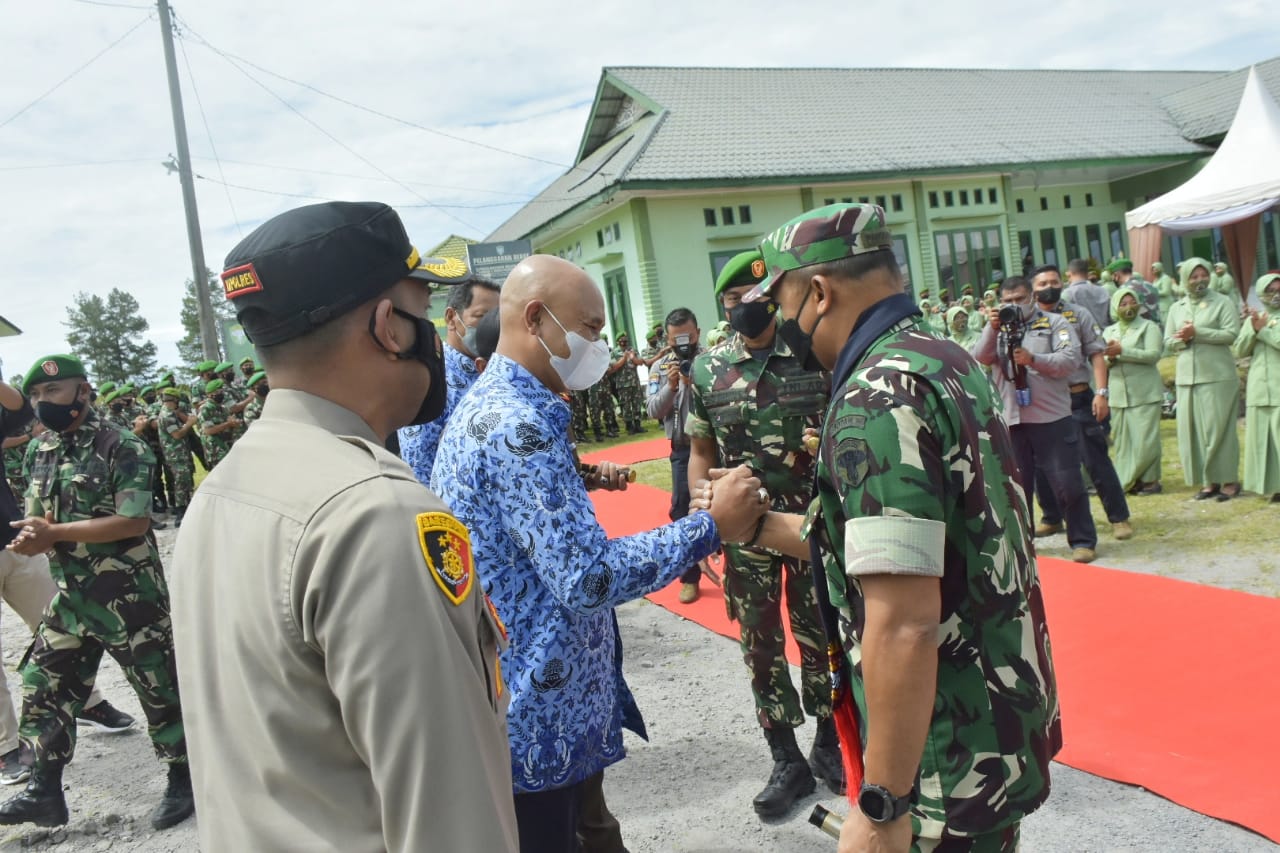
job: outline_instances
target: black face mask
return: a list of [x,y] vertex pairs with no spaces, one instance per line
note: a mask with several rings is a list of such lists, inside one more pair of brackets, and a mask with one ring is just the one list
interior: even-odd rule
[[266,381],[262,381],[255,388],[255,392],[261,397],[265,398],[269,391],[269,387]]
[[211,399],[216,403],[222,403],[225,398],[225,394],[221,391],[215,393],[211,395]]
[[120,413],[124,408],[124,404],[120,402],[112,402],[109,406],[112,412]]
[[53,431],[60,433],[70,428],[84,410],[84,405],[78,394],[73,403],[65,404],[54,403],[49,401],[39,401],[34,408],[36,417],[44,426]]
[[1062,287],[1047,287],[1040,290],[1036,291],[1035,295],[1038,302],[1044,305],[1051,306],[1056,304],[1060,299],[1062,291]]
[[805,333],[799,326],[798,318],[809,298],[807,294],[805,300],[801,305],[796,318],[784,319],[780,324],[777,333],[792,352],[793,356],[798,359],[805,370],[812,371],[820,371],[824,369],[822,365],[812,353],[812,335],[821,319],[820,314],[811,330]]
[[748,338],[755,338],[761,335],[774,323],[777,306],[773,301],[759,301],[747,303],[741,303],[728,311],[729,326]]
[[[445,407],[447,391],[445,377],[445,368],[440,341],[434,325],[424,317],[416,316],[393,306],[392,311],[415,325],[415,341],[412,350],[393,354],[400,360],[415,359],[428,368],[430,376],[430,387],[415,416],[406,425],[411,426],[425,424],[439,417]],[[370,334],[381,348],[385,349],[375,335],[375,315],[371,315],[369,325]]]
[[148,395],[144,395],[143,400],[148,404],[154,403],[156,398],[154,394],[150,394]]

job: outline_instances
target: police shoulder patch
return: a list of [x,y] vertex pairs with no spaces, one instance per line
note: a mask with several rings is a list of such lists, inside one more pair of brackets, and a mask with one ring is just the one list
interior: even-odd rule
[[456,607],[466,600],[474,584],[475,571],[468,531],[455,517],[443,512],[419,513],[416,518],[418,539],[427,567],[437,584]]

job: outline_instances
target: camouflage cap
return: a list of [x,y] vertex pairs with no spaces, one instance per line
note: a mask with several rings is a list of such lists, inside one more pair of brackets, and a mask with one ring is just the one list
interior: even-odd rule
[[733,256],[724,266],[716,280],[714,294],[718,296],[728,289],[748,285],[756,285],[765,277],[766,267],[761,253],[757,248]]
[[213,379],[206,383],[204,390],[206,394],[212,394],[222,389],[226,383],[221,379]]
[[181,391],[174,387],[166,387],[161,390],[162,398],[178,400],[181,398]]
[[197,373],[202,373],[212,371],[216,368],[218,363],[214,360],[207,360],[199,363],[194,368]]
[[249,378],[247,386],[251,388],[260,381],[266,378],[267,374],[263,371],[259,370],[252,374]]
[[22,385],[23,394],[28,394],[32,386],[39,383],[56,381],[71,378],[88,378],[85,369],[81,361],[73,355],[55,354],[38,359],[25,375]]
[[885,216],[883,208],[873,204],[833,204],[809,211],[789,221],[766,236],[759,247],[766,266],[767,278],[742,298],[745,302],[763,298],[788,271],[858,255],[892,249],[892,236],[884,224]]

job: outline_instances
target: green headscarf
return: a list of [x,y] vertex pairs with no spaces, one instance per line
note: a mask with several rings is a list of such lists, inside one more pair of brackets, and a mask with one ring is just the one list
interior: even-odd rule
[[1118,288],[1111,298],[1110,303],[1111,314],[1116,320],[1122,331],[1127,330],[1132,321],[1124,319],[1119,312],[1120,302],[1127,295],[1132,296],[1137,304],[1139,311],[1141,311],[1142,299],[1134,288],[1126,285]]
[[[1208,274],[1212,275],[1213,271],[1213,265],[1205,259],[1197,257],[1192,257],[1184,261],[1181,265],[1179,269],[1180,284],[1188,296],[1192,296],[1189,286],[1189,281],[1192,271],[1198,267],[1203,267]],[[1194,298],[1199,298],[1203,293],[1196,294]]]
[[1263,306],[1275,310],[1280,310],[1280,306],[1273,306],[1267,303],[1266,290],[1273,282],[1280,280],[1280,273],[1273,272],[1264,275],[1258,279],[1255,285],[1255,290]]

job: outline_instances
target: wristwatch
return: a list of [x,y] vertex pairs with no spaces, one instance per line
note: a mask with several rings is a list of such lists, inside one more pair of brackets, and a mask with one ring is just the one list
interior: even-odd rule
[[880,824],[892,822],[909,812],[916,791],[915,787],[902,797],[896,797],[887,789],[878,785],[863,782],[859,791],[857,800],[860,810],[870,821]]
[[1099,389],[1094,393],[1098,396],[1105,398],[1109,398],[1109,389],[1104,387]]

